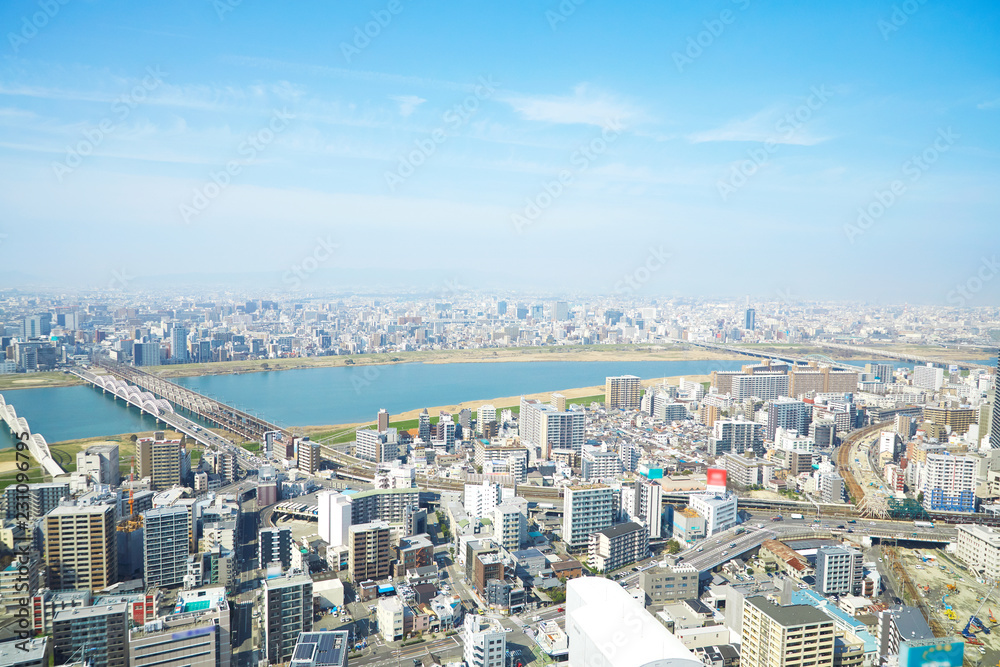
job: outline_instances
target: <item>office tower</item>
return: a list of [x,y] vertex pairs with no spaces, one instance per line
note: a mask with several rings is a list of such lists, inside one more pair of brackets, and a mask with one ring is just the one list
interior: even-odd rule
[[61,506],[54,509],[44,517],[44,535],[47,570],[47,586],[55,590],[72,589],[100,590],[116,582],[118,574],[116,522],[114,504],[85,506]]
[[495,506],[489,514],[492,521],[494,538],[503,547],[512,552],[519,550],[527,539],[527,501],[519,496],[505,501]]
[[389,576],[391,564],[390,559],[390,531],[389,524],[384,521],[374,521],[372,522],[353,525],[349,527],[349,571],[352,581],[357,582],[380,579]]
[[834,663],[834,620],[818,608],[808,605],[796,605],[778,606],[761,596],[744,598],[742,628],[741,667],[782,667],[807,664],[817,667],[832,667]]
[[858,550],[836,546],[824,546],[817,550],[816,561],[815,590],[825,596],[834,595],[856,595],[860,593],[863,576],[863,554]]
[[184,450],[179,440],[159,440],[144,438],[136,442],[136,471],[140,479],[149,478],[151,490],[161,490],[181,485],[182,481],[182,462]]
[[431,439],[430,434],[431,428],[430,417],[425,407],[418,416],[418,438],[424,442],[429,443]]
[[809,407],[802,401],[786,397],[781,397],[769,403],[766,439],[773,442],[778,427],[802,435],[808,434]]
[[470,614],[465,617],[462,636],[464,647],[464,660],[467,667],[506,667],[506,634],[503,627],[494,619],[474,614]]
[[312,631],[313,617],[313,583],[310,577],[304,574],[295,574],[265,580],[263,587],[264,609],[264,617],[263,622],[265,630],[264,645],[266,659],[272,664],[287,662],[292,656],[300,633]]
[[606,409],[613,409],[628,410],[639,409],[641,400],[642,390],[641,380],[638,376],[627,375],[614,377],[606,377],[605,394]]
[[389,427],[389,413],[384,409],[380,409],[377,415],[377,431],[382,432],[386,431]]
[[91,667],[123,667],[128,665],[128,604],[124,602],[116,604],[69,609],[56,613],[53,622],[53,652],[56,665],[86,660]]
[[190,539],[190,512],[186,506],[168,506],[148,510],[142,514],[143,518],[144,580],[147,587],[167,587],[182,584],[187,571]]
[[507,301],[501,300],[497,302],[497,315],[502,316],[506,315],[508,310],[508,306]]
[[922,481],[919,490],[924,494],[923,505],[926,510],[932,511],[974,512],[976,504],[975,492],[978,458],[968,456],[955,456],[948,454],[927,454]]
[[187,340],[189,332],[186,327],[176,324],[172,327],[170,340],[172,363],[188,363],[190,359],[188,352]]
[[229,667],[232,663],[231,615],[224,588],[214,588],[181,593],[173,613],[136,626],[129,632],[129,667]]
[[390,428],[383,432],[370,429],[364,429],[356,431],[356,457],[377,463],[389,462],[400,457],[397,428]]
[[944,381],[944,369],[936,367],[935,368],[932,363],[928,363],[924,366],[914,366],[913,373],[912,383],[914,387],[918,387],[932,391],[938,391],[942,388]]
[[613,519],[613,493],[611,487],[601,484],[590,484],[565,487],[563,505],[564,514],[563,518],[562,537],[568,549],[577,550],[586,548],[589,543],[589,535],[612,525]]
[[308,439],[299,439],[296,444],[296,466],[299,470],[309,474],[314,474],[319,468],[321,462],[320,449],[320,443],[312,441]]
[[676,637],[623,588],[618,582],[602,577],[578,577],[567,582],[565,631],[568,636],[569,666],[631,667],[654,665],[661,667],[703,667],[702,662]]
[[133,345],[133,357],[135,366],[156,366],[161,364],[161,350],[159,342],[135,342]]
[[632,518],[647,526],[650,539],[660,539],[662,535],[662,487],[656,482],[641,480],[637,480],[635,490],[635,496],[636,512]]
[[535,399],[529,399],[522,397],[520,401],[520,411],[518,419],[519,436],[524,444],[531,448],[540,448],[545,459],[553,449],[565,449],[572,450],[577,454],[581,453],[585,437],[586,416],[582,410],[574,409],[566,411],[557,411],[551,405],[542,403]]
[[330,490],[320,492],[317,496],[319,533],[321,538],[334,547],[347,545],[349,540],[349,529],[352,523],[352,504],[351,497],[345,494]]
[[729,453],[741,454],[750,452],[762,455],[764,451],[763,443],[764,425],[755,422],[739,420],[717,420],[713,426],[713,432],[709,439],[708,449],[710,455],[717,456]]
[[745,314],[744,330],[755,331],[755,309],[751,307],[746,309]]
[[93,446],[76,454],[77,473],[87,474],[96,484],[108,484],[117,485],[120,479],[119,468],[119,446],[115,444]]
[[591,534],[589,538],[588,553],[588,563],[591,568],[599,572],[608,572],[645,559],[649,556],[649,535],[647,527],[635,522],[628,522],[614,525]]
[[345,630],[326,630],[328,631],[304,632],[298,638],[289,667],[346,667],[348,654],[351,648],[350,639],[350,632]]
[[266,569],[272,562],[280,562],[283,571],[291,568],[291,560],[293,544],[293,537],[290,527],[268,527],[260,530],[258,543],[259,553],[259,568]]
[[554,301],[552,307],[552,319],[555,321],[564,321],[568,319],[568,303],[564,301]]

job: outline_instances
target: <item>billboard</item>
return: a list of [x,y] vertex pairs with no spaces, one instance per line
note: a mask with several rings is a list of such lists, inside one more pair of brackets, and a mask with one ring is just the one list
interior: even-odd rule
[[727,482],[727,471],[724,469],[712,468],[708,468],[706,472],[707,474],[707,490],[724,490]]
[[961,667],[963,663],[964,651],[964,641],[956,637],[944,637],[920,640],[902,641],[899,647],[899,667]]

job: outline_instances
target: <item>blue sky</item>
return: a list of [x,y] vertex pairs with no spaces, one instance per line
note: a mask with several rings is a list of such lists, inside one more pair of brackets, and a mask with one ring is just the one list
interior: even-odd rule
[[[637,296],[791,294],[801,298],[856,298],[944,303],[996,250],[1000,141],[1000,7],[986,2],[627,2],[418,3],[405,0],[341,3],[210,0],[146,3],[51,0],[0,5],[0,198],[6,282],[42,281],[71,286],[151,285],[177,275],[207,281],[259,273],[259,285],[303,290],[453,285],[614,294],[626,276],[644,278],[629,293]],[[967,305],[995,305],[1000,282],[987,279]],[[9,262],[18,256],[34,259],[15,275]],[[651,254],[670,259],[648,265]]]

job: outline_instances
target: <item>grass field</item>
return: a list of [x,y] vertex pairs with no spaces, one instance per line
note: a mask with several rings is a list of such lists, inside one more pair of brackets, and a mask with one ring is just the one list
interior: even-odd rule
[[73,375],[59,371],[50,372],[0,374],[0,391],[28,388],[49,387],[68,386],[80,384],[84,382]]

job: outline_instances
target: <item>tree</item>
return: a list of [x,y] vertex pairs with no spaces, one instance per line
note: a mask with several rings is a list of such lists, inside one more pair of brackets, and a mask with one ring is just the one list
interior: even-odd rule
[[670,539],[667,544],[667,552],[670,554],[675,554],[681,552],[681,546],[679,542],[675,539]]
[[263,362],[261,366],[264,371],[265,369],[265,371],[269,369],[269,365],[267,362]]
[[136,434],[132,434],[129,438],[130,440],[133,444],[136,443],[138,438]]
[[923,492],[919,492],[917,496],[917,502],[918,504],[922,504],[924,499],[924,494]]

